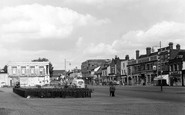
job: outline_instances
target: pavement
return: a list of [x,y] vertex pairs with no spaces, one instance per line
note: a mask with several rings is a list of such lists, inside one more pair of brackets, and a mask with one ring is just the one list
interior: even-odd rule
[[[36,98],[23,98],[12,92],[12,88],[0,88],[0,115],[88,115],[142,115],[185,115],[185,103],[181,103],[160,101],[153,100],[141,98],[135,98],[126,96],[122,96],[122,95],[114,97],[110,97],[108,93],[97,92],[96,89],[105,87],[107,86],[91,86],[93,87],[90,87],[95,89],[93,93],[91,98]],[[182,89],[177,88],[173,90],[176,91],[184,91],[183,87]],[[118,86],[117,88],[123,88],[119,86]],[[147,87],[145,90],[148,91]],[[168,89],[166,89],[170,91],[172,90]],[[185,94],[180,94],[183,95]]]

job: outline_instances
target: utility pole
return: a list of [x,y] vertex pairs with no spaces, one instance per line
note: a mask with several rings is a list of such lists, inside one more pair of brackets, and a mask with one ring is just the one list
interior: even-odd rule
[[161,80],[161,91],[163,91],[162,76],[162,66],[161,53],[162,52],[161,49],[161,40],[160,42],[160,68]]
[[65,73],[65,78],[66,76],[66,59],[64,59],[64,63]]

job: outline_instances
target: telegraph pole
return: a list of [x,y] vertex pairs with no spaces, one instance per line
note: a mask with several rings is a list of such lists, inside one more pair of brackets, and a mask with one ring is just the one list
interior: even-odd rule
[[163,91],[162,76],[162,66],[161,53],[162,52],[161,49],[161,40],[160,42],[160,68],[161,80],[161,91]]

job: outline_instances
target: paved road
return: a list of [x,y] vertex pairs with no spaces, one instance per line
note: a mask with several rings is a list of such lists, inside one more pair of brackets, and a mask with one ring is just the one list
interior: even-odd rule
[[[185,115],[184,90],[183,88],[168,89],[163,93],[157,92],[158,88],[152,87],[117,87],[116,97],[110,97],[108,91],[108,87],[93,86],[94,90],[93,95],[92,93],[92,98],[65,98],[67,99],[59,98],[48,99],[32,98],[29,99],[20,97],[12,92],[12,89],[8,88],[0,88],[0,115],[88,115],[144,115]],[[168,97],[168,99],[164,100],[165,97]]]
[[[159,86],[120,86],[116,86],[116,95],[119,97],[128,97],[137,98],[148,99],[156,101],[161,101],[179,103],[185,103],[185,87],[170,87],[166,86],[165,88],[163,85],[163,90],[162,92]],[[96,90],[96,92],[97,92],[105,94],[110,94],[108,93],[109,87],[107,86],[92,86],[90,87]]]

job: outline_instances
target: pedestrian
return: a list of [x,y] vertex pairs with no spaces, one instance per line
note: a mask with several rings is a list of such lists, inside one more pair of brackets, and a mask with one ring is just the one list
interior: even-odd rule
[[114,97],[115,95],[115,91],[116,89],[114,85],[112,84],[111,84],[109,89],[110,93],[110,96]]

